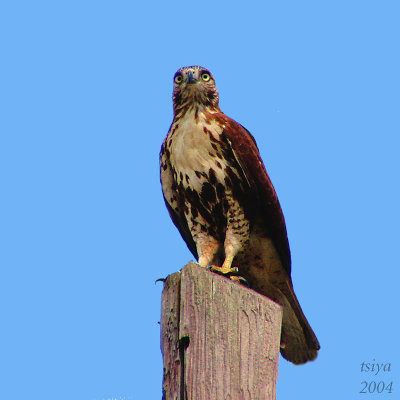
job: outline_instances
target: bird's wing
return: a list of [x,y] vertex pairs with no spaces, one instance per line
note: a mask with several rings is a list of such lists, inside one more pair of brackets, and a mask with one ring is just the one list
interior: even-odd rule
[[198,258],[196,246],[189,229],[184,213],[184,205],[181,198],[173,175],[172,168],[167,155],[166,141],[163,142],[160,153],[160,178],[164,200],[170,216],[174,224],[177,228],[192,254],[197,260]]
[[261,217],[263,227],[273,242],[279,254],[282,263],[290,278],[291,272],[291,257],[284,217],[277,195],[259,153],[258,147],[254,138],[247,129],[225,115],[221,113],[218,118],[224,127],[222,137],[231,148],[236,160],[240,167],[247,181],[251,192],[255,197],[253,207],[256,207],[259,214],[257,217]]

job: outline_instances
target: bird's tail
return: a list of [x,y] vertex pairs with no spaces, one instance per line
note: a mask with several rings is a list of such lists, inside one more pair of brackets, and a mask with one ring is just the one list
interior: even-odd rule
[[288,277],[284,284],[278,288],[282,295],[278,300],[283,307],[283,314],[281,338],[281,353],[284,358],[295,364],[302,364],[314,360],[317,356],[320,346],[316,336],[306,318],[294,292],[291,281]]

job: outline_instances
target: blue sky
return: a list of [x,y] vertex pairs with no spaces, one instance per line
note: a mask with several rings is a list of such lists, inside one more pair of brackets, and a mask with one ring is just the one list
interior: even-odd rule
[[[0,86],[0,181],[1,185],[0,238],[0,314],[0,399],[51,399],[128,400],[161,398],[162,365],[159,344],[160,301],[162,286],[153,282],[183,267],[192,257],[170,220],[162,200],[158,170],[158,152],[172,119],[172,76],[180,66],[197,64],[210,68],[216,79],[222,110],[253,132],[285,213],[293,261],[293,281],[297,295],[323,347],[317,361],[298,368],[281,359],[278,386],[278,399],[304,398],[311,399],[386,399],[397,395],[399,355],[398,337],[399,225],[399,133],[400,82],[398,1],[288,1],[191,3],[114,1],[3,2],[0,8],[1,73]],[[394,394],[360,394],[362,381],[394,381]],[[393,372],[361,373],[361,362],[391,363]]]

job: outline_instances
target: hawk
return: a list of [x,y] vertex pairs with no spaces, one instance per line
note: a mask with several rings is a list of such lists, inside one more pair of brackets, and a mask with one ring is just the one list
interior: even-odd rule
[[254,138],[244,127],[224,114],[219,107],[219,96],[212,73],[199,65],[180,68],[174,75],[173,102],[174,117],[168,133],[162,145],[160,155],[160,169],[162,190],[167,208],[172,219],[190,250],[200,265],[232,277],[237,270],[253,289],[281,304],[283,311],[281,339],[281,353],[284,358],[298,365],[315,359],[320,348],[318,341],[301,308],[293,289],[291,277],[291,257],[284,217],[274,188],[268,175]]

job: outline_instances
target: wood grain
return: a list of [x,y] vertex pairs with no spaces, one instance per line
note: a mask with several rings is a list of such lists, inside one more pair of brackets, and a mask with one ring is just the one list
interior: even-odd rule
[[182,394],[183,377],[182,372],[182,362],[179,341],[179,327],[180,305],[180,290],[181,274],[178,272],[169,276],[165,282],[162,295],[161,330],[161,350],[163,357],[163,400],[179,400],[183,399]]
[[[173,274],[167,280],[163,291],[162,344],[164,359],[164,379],[163,386],[165,399],[194,400],[226,399],[233,400],[271,400],[276,398],[276,384],[278,372],[281,320],[282,315],[280,305],[244,286],[209,271],[192,262],[182,269],[181,275]],[[166,316],[165,313],[174,313],[174,316]],[[176,305],[179,301],[179,313]]]

